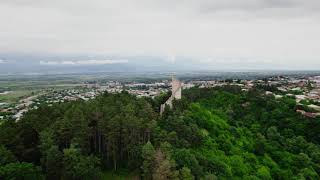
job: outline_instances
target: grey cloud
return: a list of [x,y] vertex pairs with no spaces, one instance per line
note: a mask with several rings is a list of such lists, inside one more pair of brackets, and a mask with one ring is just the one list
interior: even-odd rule
[[[226,61],[230,61],[227,57],[249,57],[253,59],[278,59],[286,63],[299,63],[298,59],[308,59],[304,62],[315,63],[320,56],[319,37],[320,0],[0,0],[0,21],[2,25],[0,33],[0,53],[14,52],[19,53],[83,54],[140,55],[157,55],[167,57],[183,56],[200,57],[225,57]],[[300,64],[305,64],[302,60]]]
[[284,9],[292,9],[297,8],[307,10],[313,10],[318,9],[320,5],[320,1],[316,0],[222,0],[224,1],[218,0],[190,0],[176,1],[168,0],[156,1],[158,0],[152,1],[152,0],[147,4],[155,4],[155,6],[166,8],[175,9],[183,8],[204,11],[202,10],[213,11],[235,10],[246,11],[255,11],[259,10],[279,8]]
[[[152,10],[162,9],[179,10],[180,8],[189,9],[210,10],[214,11],[225,10],[237,10],[252,11],[265,9],[280,8],[286,9],[287,8],[299,8],[307,10],[315,10],[320,8],[320,1],[316,0],[235,0],[176,0],[115,0],[66,0],[54,0],[56,1],[48,0],[1,0],[0,4],[5,4],[13,6],[45,7],[52,8],[58,8],[68,10],[77,10],[80,12],[86,9],[107,10],[112,10],[114,7],[118,11],[129,6],[139,9],[140,8],[148,7],[148,6],[153,8]],[[75,8],[81,8],[79,9],[73,9]]]
[[55,61],[40,61],[39,63],[42,65],[98,65],[115,64],[119,64],[128,63],[128,60],[115,60],[107,59],[109,60],[100,59],[102,60],[98,59],[94,60],[95,59],[90,59],[88,60],[73,60]]

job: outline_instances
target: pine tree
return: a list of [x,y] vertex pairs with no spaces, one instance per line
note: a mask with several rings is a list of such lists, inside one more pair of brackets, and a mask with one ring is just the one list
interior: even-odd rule
[[142,166],[143,177],[146,179],[151,179],[152,177],[152,172],[154,167],[153,166],[155,158],[155,150],[152,144],[151,144],[149,140],[143,147],[142,150],[143,165]]

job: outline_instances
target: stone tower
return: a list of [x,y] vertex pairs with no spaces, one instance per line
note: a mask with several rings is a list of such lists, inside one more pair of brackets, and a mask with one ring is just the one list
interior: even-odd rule
[[172,75],[172,93],[173,99],[181,99],[181,96],[182,86],[180,81],[176,79],[175,75]]
[[166,105],[168,105],[171,109],[173,105],[172,103],[175,98],[177,100],[181,99],[182,83],[178,80],[176,79],[175,75],[172,75],[172,87],[171,92],[172,90],[172,94],[169,98],[165,103],[161,105],[160,109],[160,113],[161,115],[164,111]]

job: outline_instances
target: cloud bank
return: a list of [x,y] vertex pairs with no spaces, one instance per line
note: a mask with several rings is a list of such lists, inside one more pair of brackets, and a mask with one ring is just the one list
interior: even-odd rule
[[128,60],[68,60],[64,61],[39,61],[40,65],[98,65],[113,64],[117,64],[128,63]]
[[[320,54],[320,0],[314,0],[187,0],[80,0],[0,0],[0,21],[2,25],[0,33],[0,53],[20,53],[37,54],[41,53],[56,54],[83,54],[92,55],[135,56],[152,56],[175,57],[181,56],[202,59],[208,59],[207,63],[212,65],[216,62],[209,59],[226,59],[239,58],[254,59],[259,63],[263,63],[263,59],[269,59],[280,62],[285,65],[289,64],[299,66],[318,66]],[[64,61],[65,65],[79,64],[79,61]],[[98,64],[103,62],[91,61],[86,64]]]

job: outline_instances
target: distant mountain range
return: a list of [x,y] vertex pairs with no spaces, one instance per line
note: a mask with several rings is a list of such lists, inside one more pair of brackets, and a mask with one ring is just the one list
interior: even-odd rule
[[11,56],[1,57],[0,55],[0,74],[53,74],[84,73],[107,72],[130,72],[153,71],[170,70],[179,69],[162,59],[153,57],[130,57],[130,60],[126,57],[98,57],[90,58],[82,56],[68,57],[46,57],[42,58],[41,56]]

